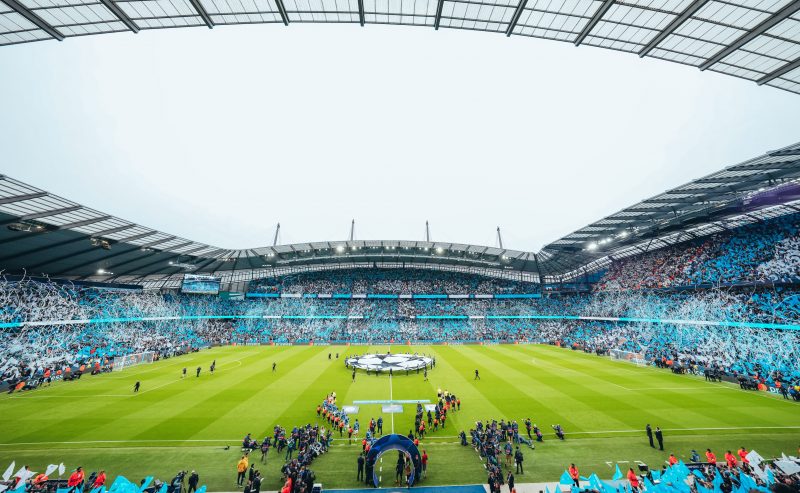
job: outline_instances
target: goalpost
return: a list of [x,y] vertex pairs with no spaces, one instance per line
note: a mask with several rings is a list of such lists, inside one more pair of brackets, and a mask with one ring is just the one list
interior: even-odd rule
[[622,360],[630,362],[635,364],[638,366],[646,366],[647,362],[645,359],[645,351],[639,352],[626,351],[615,349],[611,349],[609,352],[610,357],[615,360]]
[[138,353],[115,357],[113,361],[113,371],[121,371],[124,369],[129,367],[153,362],[155,353],[151,351],[147,352]]

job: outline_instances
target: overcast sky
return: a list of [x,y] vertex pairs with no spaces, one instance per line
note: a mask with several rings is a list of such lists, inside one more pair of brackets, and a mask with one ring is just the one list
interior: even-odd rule
[[97,209],[165,232],[227,248],[246,248],[271,244],[275,223],[282,223],[281,243],[346,239],[351,218],[356,218],[356,239],[424,239],[424,220],[430,220],[433,240],[495,245],[495,227],[502,227],[505,247],[532,251],[586,224],[650,196],[716,170],[799,140],[800,96],[715,73],[633,55],[551,41],[464,31],[401,27],[295,24],[182,29],[96,36],[0,48],[0,172]]

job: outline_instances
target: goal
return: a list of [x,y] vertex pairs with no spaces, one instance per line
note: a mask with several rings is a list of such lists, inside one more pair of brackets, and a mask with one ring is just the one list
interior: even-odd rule
[[114,371],[122,371],[123,369],[141,364],[149,363],[153,362],[155,353],[151,351],[149,352],[144,352],[115,357],[113,361],[113,365]]
[[611,349],[609,352],[610,357],[615,360],[622,360],[630,362],[635,364],[639,366],[646,366],[647,362],[645,358],[645,351],[639,352],[626,351],[615,349]]

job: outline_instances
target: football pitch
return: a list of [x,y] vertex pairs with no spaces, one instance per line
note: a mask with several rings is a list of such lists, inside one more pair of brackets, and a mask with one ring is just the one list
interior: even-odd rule
[[[221,347],[98,376],[87,375],[77,382],[58,383],[32,392],[0,396],[0,468],[13,461],[41,472],[47,464],[64,462],[68,470],[81,465],[88,471],[106,469],[111,479],[120,474],[135,482],[149,474],[168,482],[179,470],[196,470],[211,491],[235,491],[236,468],[242,438],[248,433],[260,441],[277,423],[287,428],[317,422],[316,407],[329,392],[336,392],[339,407],[363,400],[436,400],[437,389],[449,390],[462,400],[461,410],[448,415],[447,427],[427,435],[420,447],[430,455],[428,478],[422,485],[485,483],[486,475],[476,450],[459,445],[458,433],[474,427],[475,420],[516,420],[524,434],[524,419],[530,417],[542,430],[546,439],[532,450],[523,445],[525,473],[516,482],[556,482],[567,464],[575,462],[586,476],[595,471],[602,478],[610,478],[617,462],[623,470],[639,461],[659,468],[671,451],[686,461],[692,448],[701,453],[710,446],[720,458],[726,450],[745,446],[766,456],[795,453],[800,443],[800,405],[773,395],[739,390],[735,384],[706,382],[701,379],[549,346],[527,345],[486,346],[278,346]],[[359,371],[354,383],[343,361],[344,355],[390,351],[397,353],[413,351],[435,355],[437,364],[426,383],[421,373],[369,376]],[[312,468],[325,488],[356,488],[356,457],[362,446],[336,435],[332,450],[314,461]],[[413,425],[415,405],[405,404],[402,414],[382,415],[380,404],[358,405],[362,437],[370,418],[384,417],[384,432],[407,434]],[[282,459],[273,448],[264,466],[257,450],[251,458],[266,477],[261,490],[279,490]],[[643,430],[647,423],[664,428],[665,451],[650,448]],[[568,439],[557,441],[550,426],[560,422]],[[393,479],[393,461],[384,466],[384,485]],[[214,359],[218,369],[212,376],[207,370]],[[141,381],[141,391],[133,393],[134,382]],[[203,367],[199,378],[193,374],[197,366]],[[182,367],[188,368],[188,377],[181,378]],[[482,380],[472,379],[477,367]],[[338,352],[339,359],[327,359]]]

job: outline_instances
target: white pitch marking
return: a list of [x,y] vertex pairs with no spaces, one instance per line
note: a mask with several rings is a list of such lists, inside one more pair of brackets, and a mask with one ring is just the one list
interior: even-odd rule
[[[392,375],[391,372],[389,376],[390,390],[390,401],[394,400],[393,399],[393,390],[392,379]],[[390,413],[391,415],[391,424],[392,434],[394,434],[394,413]]]

